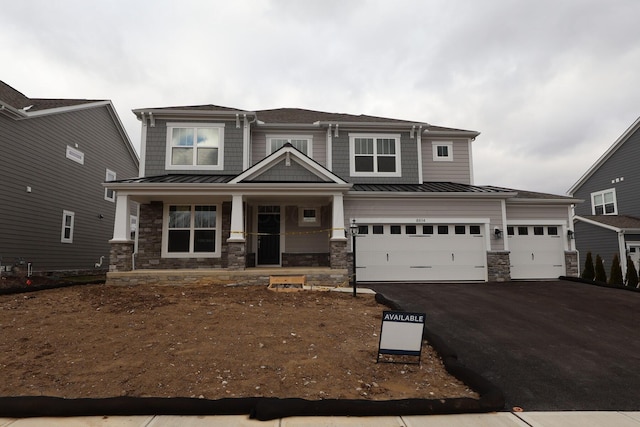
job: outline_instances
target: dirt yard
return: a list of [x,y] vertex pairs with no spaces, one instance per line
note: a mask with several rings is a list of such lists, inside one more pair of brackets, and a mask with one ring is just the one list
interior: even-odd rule
[[315,400],[333,398],[383,400],[410,398],[479,397],[445,371],[437,354],[425,342],[421,365],[376,363],[376,359],[383,306],[376,303],[372,295],[353,297],[347,293],[311,291],[295,292],[273,292],[264,287],[220,286],[158,286],[114,287],[101,284],[79,286],[0,296],[0,396],[112,397],[117,396],[192,397],[212,399],[228,397],[296,397]]

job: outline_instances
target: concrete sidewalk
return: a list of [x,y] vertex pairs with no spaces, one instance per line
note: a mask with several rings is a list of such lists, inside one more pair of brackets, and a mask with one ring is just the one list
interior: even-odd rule
[[439,415],[390,417],[293,417],[263,422],[250,419],[246,416],[122,416],[55,418],[28,418],[18,419],[0,418],[0,427],[59,427],[171,427],[175,426],[186,427],[255,427],[259,426],[274,427],[412,427],[582,427],[640,427],[640,412],[621,412],[611,411],[601,412],[571,411],[569,412],[522,412],[516,413],[504,412],[484,414]]

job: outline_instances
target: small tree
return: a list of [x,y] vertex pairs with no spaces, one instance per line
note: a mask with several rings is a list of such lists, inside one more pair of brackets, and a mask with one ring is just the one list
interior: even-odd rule
[[625,281],[626,282],[626,286],[634,288],[638,287],[638,274],[635,266],[633,261],[632,261],[631,257],[627,256],[627,265]]
[[618,254],[616,253],[613,257],[610,274],[609,285],[623,285],[623,278],[622,271]]
[[595,280],[599,282],[603,282],[606,283],[607,281],[606,274],[603,263],[602,259],[599,254],[596,256],[595,267]]
[[591,252],[589,251],[586,256],[585,264],[583,272],[581,277],[586,280],[593,281],[595,277],[595,273],[593,260]]

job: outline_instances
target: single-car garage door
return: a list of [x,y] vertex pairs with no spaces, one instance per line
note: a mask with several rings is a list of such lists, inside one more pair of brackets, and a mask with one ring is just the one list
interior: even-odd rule
[[469,224],[440,224],[426,225],[373,224],[360,226],[356,249],[357,281],[449,281],[486,280],[486,240],[483,225]]
[[565,274],[564,249],[563,241],[559,232],[561,228],[557,226],[537,226],[528,225],[524,226],[507,226],[507,233],[509,241],[511,272],[511,279],[537,279],[556,278]]

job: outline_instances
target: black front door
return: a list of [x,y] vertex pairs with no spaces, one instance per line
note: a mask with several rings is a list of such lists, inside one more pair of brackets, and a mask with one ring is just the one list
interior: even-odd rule
[[258,239],[257,262],[258,265],[280,265],[280,213],[258,213]]

